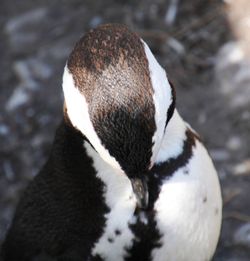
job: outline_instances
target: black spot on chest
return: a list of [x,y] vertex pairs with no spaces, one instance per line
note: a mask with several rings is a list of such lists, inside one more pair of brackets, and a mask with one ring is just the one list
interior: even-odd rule
[[121,236],[121,231],[118,229],[115,230],[115,235],[119,236],[120,234]]
[[113,243],[114,241],[114,239],[110,237],[109,236],[108,241],[109,243]]

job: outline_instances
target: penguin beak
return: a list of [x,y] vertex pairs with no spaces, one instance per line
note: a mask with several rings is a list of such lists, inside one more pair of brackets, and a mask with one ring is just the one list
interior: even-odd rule
[[136,197],[137,203],[138,208],[143,209],[147,209],[148,205],[148,187],[146,182],[144,178],[131,178],[131,182],[134,193]]

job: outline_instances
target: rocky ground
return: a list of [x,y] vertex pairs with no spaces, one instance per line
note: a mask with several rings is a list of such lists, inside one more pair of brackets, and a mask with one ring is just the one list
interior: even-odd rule
[[[218,249],[214,261],[250,261],[250,141],[250,66],[246,56],[229,25],[227,13],[230,7],[230,1],[207,1],[192,0],[188,1],[174,0],[117,1],[111,0],[101,1],[59,0],[55,1],[41,0],[36,1],[0,0],[0,69],[0,195],[0,243],[3,238],[12,218],[15,207],[21,193],[27,184],[36,174],[47,158],[56,127],[62,117],[62,103],[61,78],[66,59],[75,41],[87,30],[101,23],[112,22],[125,23],[140,34],[147,41],[160,62],[167,70],[169,77],[177,88],[177,106],[182,115],[202,136],[216,165],[223,189],[224,204],[222,233]],[[249,27],[249,18],[243,21]]]

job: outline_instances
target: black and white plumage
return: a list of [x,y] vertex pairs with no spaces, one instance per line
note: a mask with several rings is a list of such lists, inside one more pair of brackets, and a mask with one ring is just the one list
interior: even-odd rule
[[218,241],[221,223],[221,195],[217,174],[210,158],[197,135],[182,119],[175,108],[175,93],[168,80],[166,73],[157,62],[146,43],[124,26],[111,24],[101,26],[87,33],[76,45],[69,58],[64,71],[63,86],[65,101],[64,119],[58,129],[48,162],[27,188],[17,208],[15,216],[2,248],[2,256],[4,261],[56,260],[97,261],[101,260],[116,261],[124,260],[161,261],[207,261],[212,258]]

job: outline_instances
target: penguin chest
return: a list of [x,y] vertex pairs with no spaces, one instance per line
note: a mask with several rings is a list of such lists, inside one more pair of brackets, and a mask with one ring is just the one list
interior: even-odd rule
[[176,170],[171,177],[164,180],[158,197],[155,203],[154,208],[156,212],[156,220],[157,226],[161,233],[161,248],[155,248],[152,252],[152,260],[157,261],[210,261],[213,255],[218,241],[221,224],[221,210],[222,206],[220,188],[216,172],[210,158],[201,143],[197,143],[192,156],[186,165]]

